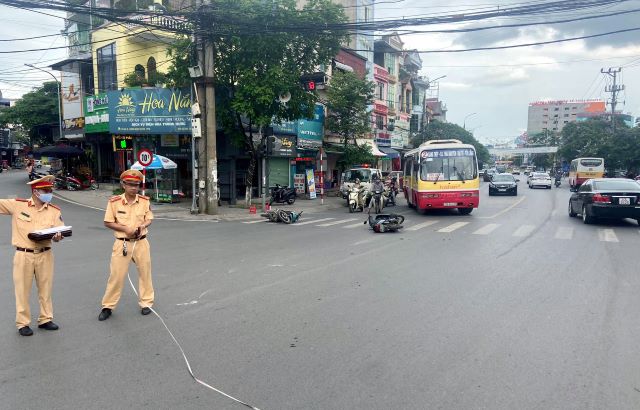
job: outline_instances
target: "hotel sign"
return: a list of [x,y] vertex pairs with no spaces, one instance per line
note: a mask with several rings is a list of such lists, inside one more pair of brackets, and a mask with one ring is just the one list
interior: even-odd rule
[[191,134],[191,97],[188,91],[176,89],[154,88],[148,89],[124,89],[124,91],[112,91],[108,93],[109,103],[109,131],[113,134],[135,134],[139,135],[150,134]]

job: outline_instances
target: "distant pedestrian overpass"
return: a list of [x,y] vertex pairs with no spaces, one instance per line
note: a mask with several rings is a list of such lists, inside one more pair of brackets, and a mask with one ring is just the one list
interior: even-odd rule
[[557,153],[559,147],[553,146],[544,146],[542,147],[514,148],[488,148],[490,155],[498,156],[502,156],[536,154],[552,154]]

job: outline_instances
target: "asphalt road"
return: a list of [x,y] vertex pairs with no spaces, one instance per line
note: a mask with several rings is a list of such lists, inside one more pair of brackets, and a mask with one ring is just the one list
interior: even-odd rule
[[[584,226],[580,219],[567,217],[568,188],[530,191],[521,177],[519,197],[488,197],[484,183],[480,207],[467,217],[443,211],[422,216],[402,205],[395,208],[407,216],[403,233],[375,234],[362,224],[363,214],[349,214],[346,208],[302,218],[296,226],[269,223],[156,221],[150,229],[157,309],[181,343],[199,379],[262,409],[640,409],[640,368],[639,341],[640,283],[636,253],[639,229],[633,220]],[[187,373],[181,354],[156,316],[141,316],[134,296],[127,283],[119,307],[106,323],[96,320],[107,277],[112,234],[102,226],[102,212],[60,202],[66,223],[74,226],[73,235],[55,246],[54,319],[62,328],[57,332],[37,331],[31,338],[20,337],[14,327],[14,301],[11,271],[10,218],[0,218],[0,327],[0,409],[237,409],[246,408],[194,382]],[[28,194],[23,173],[1,173],[0,197]],[[32,297],[32,316],[38,315],[35,291]]]

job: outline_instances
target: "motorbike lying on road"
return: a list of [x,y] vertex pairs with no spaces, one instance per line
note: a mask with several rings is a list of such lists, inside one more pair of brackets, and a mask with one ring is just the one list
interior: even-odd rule
[[395,232],[402,228],[402,225],[405,219],[404,216],[396,214],[381,214],[373,216],[371,214],[364,223],[365,224],[369,223],[370,228],[374,230],[374,232],[378,233],[389,232]]
[[296,222],[300,217],[304,211],[298,212],[291,211],[280,209],[275,210],[270,210],[265,213],[261,214],[261,216],[267,218],[271,222],[283,222],[287,224],[291,224]]
[[352,213],[358,211],[363,211],[366,205],[365,203],[366,193],[366,187],[358,187],[352,186],[348,193],[348,200],[349,212]]
[[275,202],[276,203],[286,203],[292,205],[295,201],[297,196],[295,188],[284,187],[276,184],[275,188],[272,188],[271,197],[269,201],[269,205],[271,205]]

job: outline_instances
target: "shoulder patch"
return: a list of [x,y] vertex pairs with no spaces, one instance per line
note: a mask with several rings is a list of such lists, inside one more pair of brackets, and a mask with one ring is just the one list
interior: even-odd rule
[[15,198],[15,201],[23,202],[27,202],[30,200],[26,199],[20,198]]
[[118,195],[114,196],[112,196],[109,200],[109,202],[115,202],[121,199],[122,198]]
[[60,212],[60,208],[57,206],[53,204],[49,203],[49,206],[54,207],[52,208],[59,210]]
[[138,197],[146,200],[149,200],[149,197],[148,196],[138,195]]

